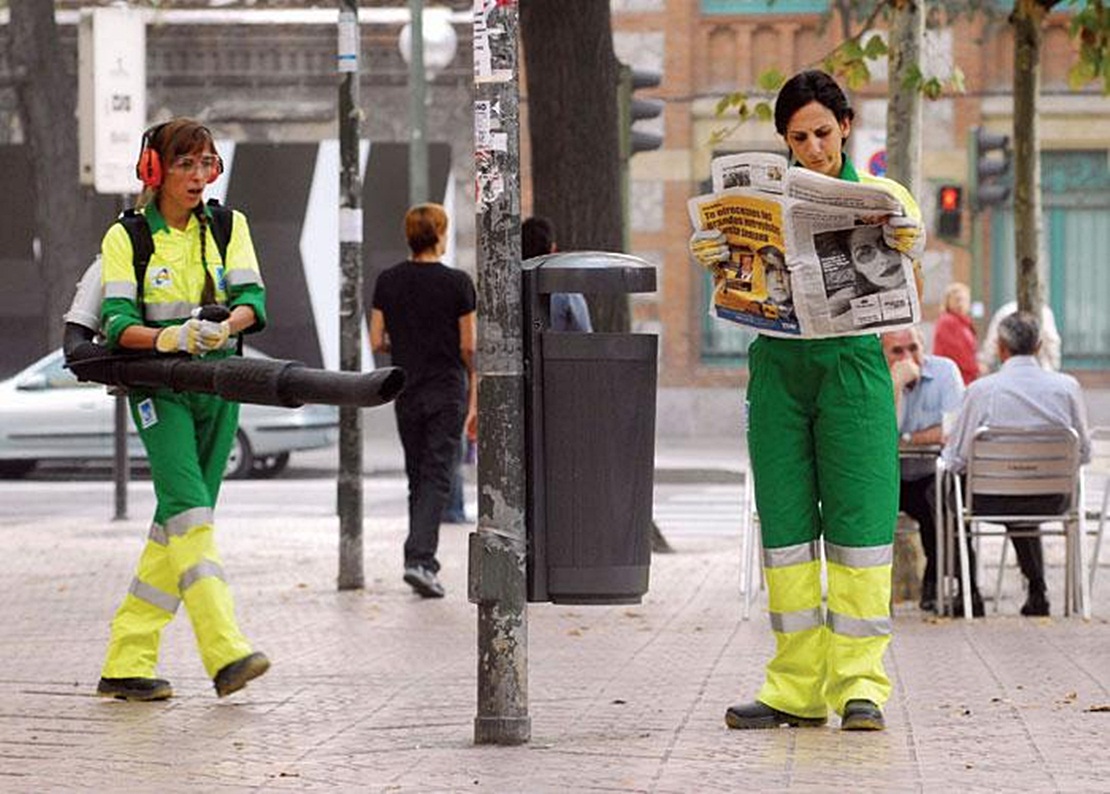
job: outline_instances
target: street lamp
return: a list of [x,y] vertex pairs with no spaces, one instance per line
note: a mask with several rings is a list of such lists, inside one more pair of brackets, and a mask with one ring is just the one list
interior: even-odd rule
[[451,63],[457,51],[457,37],[450,20],[451,9],[441,7],[423,8],[423,0],[409,0],[410,22],[403,27],[398,42],[401,55],[409,67],[410,121],[409,177],[410,189],[410,206],[428,201],[428,166],[426,132],[426,85],[434,79],[435,74]]

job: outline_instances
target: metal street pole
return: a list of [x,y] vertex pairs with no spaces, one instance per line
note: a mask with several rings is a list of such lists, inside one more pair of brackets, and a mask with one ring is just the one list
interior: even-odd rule
[[[127,394],[121,391],[114,398],[114,448],[113,467],[114,489],[114,513],[113,520],[126,520],[128,516],[128,485],[130,477],[130,464],[128,452],[129,407]],[[118,194],[117,199],[117,215],[127,209],[128,199],[125,194]]]
[[424,60],[423,0],[409,0],[410,20],[410,50],[408,79],[410,99],[410,130],[409,167],[410,205],[422,204],[428,200],[428,160],[426,134],[426,78]]
[[[359,64],[360,44],[357,0],[339,0],[337,67],[340,78],[339,90],[340,186],[338,221],[341,278],[339,299],[340,323],[340,367],[342,371],[360,372],[363,313],[362,300],[362,236],[361,177],[359,167],[359,150],[361,111],[359,99]],[[339,471],[337,485],[337,506],[340,522],[339,565],[338,586],[339,590],[360,589],[364,586],[363,563],[362,415],[358,407],[341,406],[339,410]]]
[[469,536],[469,599],[478,605],[477,636],[478,664],[475,744],[515,745],[530,740],[527,688],[526,509],[523,343],[520,253],[519,108],[517,52],[519,13],[516,1],[476,0],[474,7],[475,132],[478,296],[478,353],[480,434],[478,467],[479,521],[477,531]]

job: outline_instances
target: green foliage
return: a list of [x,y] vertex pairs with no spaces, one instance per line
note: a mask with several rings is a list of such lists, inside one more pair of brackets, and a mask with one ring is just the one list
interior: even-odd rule
[[837,46],[823,61],[823,68],[828,72],[841,78],[850,90],[857,90],[870,82],[871,78],[869,62],[886,57],[890,51],[880,35],[874,33],[866,43],[861,41],[861,36],[854,37]]
[[[1110,94],[1110,17],[1102,0],[1084,0],[1073,16],[1070,28],[1071,35],[1079,45],[1079,58],[1069,71],[1068,77],[1069,85],[1072,89],[1077,90],[1092,82],[1101,80],[1103,93]],[[1080,5],[1080,0],[1071,0],[1070,5]]]

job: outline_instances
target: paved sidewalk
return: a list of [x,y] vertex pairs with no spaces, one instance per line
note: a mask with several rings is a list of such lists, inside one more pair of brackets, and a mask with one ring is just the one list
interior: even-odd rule
[[[111,614],[130,579],[146,521],[70,521],[0,517],[4,572],[0,580],[0,790],[7,792],[82,791],[476,791],[509,792],[786,790],[963,791],[1110,791],[1110,624],[1110,581],[1097,589],[1094,621],[1016,618],[1018,575],[1012,572],[1003,615],[974,622],[924,619],[912,605],[899,606],[888,666],[895,683],[885,734],[840,733],[835,717],[826,729],[735,732],[722,723],[725,706],[754,694],[773,642],[760,603],[750,623],[739,621],[737,538],[719,534],[677,533],[670,539],[677,552],[653,559],[651,591],[642,605],[615,607],[529,607],[529,683],[532,741],[521,747],[473,746],[476,689],[476,610],[465,599],[466,526],[444,527],[442,549],[447,599],[421,602],[399,578],[404,520],[368,516],[365,531],[366,590],[336,592],[338,526],[331,503],[301,506],[296,516],[259,518],[235,511],[235,483],[227,483],[220,514],[220,544],[245,631],[275,662],[269,674],[230,698],[218,700],[203,673],[184,614],[166,632],[161,672],[175,685],[176,698],[160,704],[127,704],[93,697]],[[135,484],[132,515],[145,515],[150,506],[145,484]],[[1050,569],[1052,593],[1058,603],[1062,573],[1058,564]],[[671,460],[706,459],[696,448]]]

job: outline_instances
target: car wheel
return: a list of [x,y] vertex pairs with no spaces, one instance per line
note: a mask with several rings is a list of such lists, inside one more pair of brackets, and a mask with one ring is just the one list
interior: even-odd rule
[[255,458],[252,472],[252,476],[259,478],[271,478],[276,476],[285,469],[289,461],[290,456],[290,452],[282,452],[277,455]]
[[0,478],[8,478],[15,479],[24,477],[28,474],[35,468],[37,461],[33,460],[4,460],[0,462]]
[[242,429],[238,429],[229,455],[224,474],[225,479],[243,479],[250,476],[254,463],[254,458],[248,438]]

